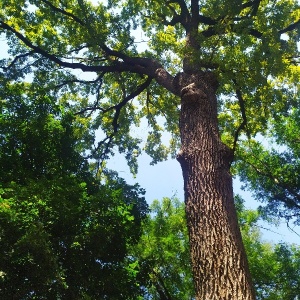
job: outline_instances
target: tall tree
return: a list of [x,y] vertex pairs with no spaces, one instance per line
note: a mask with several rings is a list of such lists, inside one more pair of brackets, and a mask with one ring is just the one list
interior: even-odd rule
[[[2,61],[4,77],[18,79],[30,73],[33,78],[43,71],[43,91],[62,97],[71,94],[90,99],[78,113],[84,115],[93,115],[94,128],[99,128],[106,135],[91,152],[92,157],[103,160],[116,149],[125,153],[132,171],[136,171],[136,156],[140,153],[139,141],[132,133],[132,126],[139,124],[141,118],[146,117],[151,128],[144,148],[156,161],[167,157],[169,150],[173,153],[180,147],[177,157],[181,165],[184,179],[185,200],[194,278],[197,299],[255,299],[234,206],[230,168],[240,133],[244,131],[249,138],[267,129],[270,118],[291,108],[293,101],[285,102],[285,92],[293,87],[299,75],[297,43],[299,39],[299,1],[225,0],[201,1],[196,0],[150,1],[131,0],[102,2],[95,4],[82,0],[63,1],[33,0],[26,1],[2,0],[0,28],[6,35],[12,59]],[[165,128],[173,134],[169,149],[160,143],[161,131],[161,116],[166,118]],[[136,47],[141,41],[138,34],[132,36],[135,29],[143,32],[142,38],[148,39],[147,49]],[[90,79],[73,70],[95,74]],[[181,145],[178,140],[180,130]]]

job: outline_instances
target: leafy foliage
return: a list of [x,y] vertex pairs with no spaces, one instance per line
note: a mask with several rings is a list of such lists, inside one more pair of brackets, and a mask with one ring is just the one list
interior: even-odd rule
[[300,123],[299,114],[299,109],[295,108],[287,114],[283,116],[278,116],[272,123],[270,134],[273,140],[272,148],[268,147],[267,143],[251,142],[251,144],[245,143],[245,148],[240,152],[241,159],[237,166],[241,179],[246,183],[246,187],[253,191],[256,198],[266,203],[266,206],[261,208],[266,214],[270,214],[285,218],[298,224],[300,220],[300,192],[299,188],[300,184],[300,158],[299,127]]
[[[1,153],[3,180],[3,196],[10,189],[24,188],[47,179],[47,183],[65,178],[77,179],[75,187],[85,182],[88,198],[100,193],[99,184],[90,179],[88,165],[77,156],[84,151],[89,158],[98,160],[103,168],[107,159],[117,151],[124,153],[132,172],[137,173],[137,156],[144,150],[153,157],[153,163],[167,158],[170,153],[175,156],[179,143],[179,130],[178,119],[180,108],[179,98],[182,87],[179,83],[182,73],[213,72],[218,80],[218,113],[220,133],[223,141],[235,152],[237,161],[236,170],[263,201],[267,201],[269,211],[289,218],[294,216],[298,217],[299,187],[298,177],[289,175],[299,173],[298,146],[288,144],[291,136],[285,139],[285,128],[278,123],[292,124],[293,114],[298,115],[299,49],[300,6],[298,0],[260,0],[244,1],[234,0],[191,1],[177,0],[173,1],[141,0],[107,1],[98,3],[81,0],[60,1],[36,0],[1,0],[0,5],[0,33],[4,35],[9,48],[9,58],[1,60],[1,105],[4,112],[16,102],[21,106],[17,113],[23,114],[19,121],[9,127],[7,119],[0,120],[4,131]],[[259,134],[264,136],[271,135],[277,137],[276,142],[289,149],[267,151],[255,139]],[[31,120],[35,127],[29,128],[26,120],[31,117],[28,105],[22,112],[23,103],[32,98],[36,99],[39,109],[37,116]],[[145,119],[148,123],[146,144],[134,131]],[[43,106],[49,102],[57,104],[62,115],[59,119],[56,112],[43,114]],[[162,143],[163,130],[171,132],[170,145]],[[237,143],[242,131],[249,141]],[[82,189],[76,193],[78,202],[82,202]],[[67,126],[71,121],[76,123],[74,132]],[[41,123],[40,136],[34,135]],[[22,128],[21,133],[17,133],[15,128]],[[13,193],[9,197],[14,199],[18,196]],[[10,170],[10,161],[16,162]]]
[[194,289],[191,271],[187,229],[185,219],[184,204],[175,199],[163,198],[162,202],[154,201],[150,207],[151,211],[151,215],[143,222],[143,235],[137,246],[132,249],[134,257],[137,257],[139,272],[138,278],[146,290],[144,299],[191,299],[194,295]]
[[[22,92],[28,88],[24,82],[33,81],[31,94],[39,97],[39,106],[56,97],[59,102],[70,106],[80,120],[81,130],[89,126],[90,130],[84,138],[90,157],[103,161],[118,151],[124,154],[133,173],[137,173],[137,158],[143,149],[153,158],[153,163],[167,158],[170,153],[175,155],[179,145],[179,129],[178,124],[180,91],[176,90],[176,80],[187,59],[199,70],[210,70],[216,74],[219,82],[218,97],[220,131],[223,141],[236,151],[239,134],[243,131],[248,138],[254,139],[257,134],[277,137],[276,143],[285,147],[293,147],[283,153],[262,151],[256,140],[246,143],[239,143],[239,151],[236,156],[240,163],[236,170],[256,192],[258,198],[269,202],[273,212],[280,212],[281,216],[298,215],[284,210],[299,205],[298,176],[287,176],[298,172],[297,149],[284,136],[284,127],[290,127],[289,139],[296,141],[298,107],[299,57],[299,2],[294,0],[284,1],[227,1],[223,0],[205,1],[167,1],[164,6],[158,1],[142,1],[136,0],[110,1],[98,3],[85,1],[10,1],[2,0],[1,5],[1,30],[6,36],[10,57],[2,60],[2,88],[7,91],[5,100],[14,102],[13,97],[19,98],[18,103],[22,103]],[[267,161],[271,164],[267,176],[262,176],[253,170],[252,160]],[[147,119],[148,124],[146,144],[135,133],[134,128]],[[171,133],[170,145],[162,143],[163,130]],[[279,180],[277,174],[281,164],[285,165],[285,177]],[[18,88],[9,86],[12,79],[18,81]],[[256,171],[263,170],[262,166],[256,165]],[[264,157],[257,157],[258,153],[264,153]]]
[[88,144],[89,136],[86,132],[86,120],[76,119],[72,112],[42,97],[34,98],[17,84],[10,84],[11,90],[2,91],[2,95],[12,93],[15,101],[3,101],[0,125],[1,130],[0,183],[0,247],[1,251],[0,274],[0,294],[2,299],[88,299],[134,299],[139,290],[128,257],[128,247],[137,242],[141,233],[141,222],[147,212],[147,205],[143,197],[144,191],[137,186],[129,186],[114,173],[107,173],[102,182],[94,179],[94,175],[81,153]]
[[[117,149],[125,154],[132,171],[136,172],[137,165],[136,156],[144,149],[154,158],[154,162],[164,159],[171,153],[176,154],[179,136],[178,123],[179,106],[178,92],[167,83],[158,77],[157,69],[163,69],[174,77],[182,70],[182,63],[188,57],[198,69],[212,71],[217,75],[219,83],[219,117],[221,134],[226,143],[233,146],[238,133],[243,129],[253,136],[258,133],[265,133],[268,128],[269,120],[278,114],[284,114],[294,107],[296,96],[290,93],[299,80],[299,2],[294,0],[269,2],[257,0],[248,2],[219,0],[211,1],[168,1],[163,5],[158,1],[141,1],[137,0],[94,2],[82,1],[23,1],[19,2],[2,0],[1,5],[1,30],[6,34],[10,58],[2,61],[5,77],[20,79],[29,74],[36,80],[43,81],[42,87],[48,94],[54,91],[64,99],[67,94],[83,101],[76,109],[83,116],[92,116],[93,127],[106,136],[94,149],[93,154],[95,158],[105,159]],[[144,119],[148,120],[150,134],[144,146],[131,130]],[[169,145],[162,145],[161,134],[164,130],[170,131],[172,138]],[[196,47],[190,47],[188,42],[192,34]],[[82,75],[78,72],[85,72],[88,76]],[[158,144],[153,151],[153,143]]]

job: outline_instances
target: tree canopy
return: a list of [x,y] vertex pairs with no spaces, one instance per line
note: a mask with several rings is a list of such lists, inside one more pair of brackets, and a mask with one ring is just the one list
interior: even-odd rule
[[267,204],[260,209],[266,214],[278,216],[284,218],[289,222],[299,225],[300,193],[299,189],[300,185],[300,155],[299,128],[300,120],[298,107],[295,107],[285,114],[278,116],[272,121],[268,135],[273,143],[271,147],[264,143],[254,142],[245,146],[245,148],[241,154],[242,159],[237,166],[242,179],[250,190],[254,192],[255,198]]
[[[27,74],[39,81],[45,93],[61,97],[80,98],[83,104],[76,111],[84,116],[93,116],[93,128],[101,129],[106,135],[93,150],[93,156],[99,158],[116,148],[125,153],[133,171],[136,171],[136,157],[140,152],[140,140],[130,133],[132,126],[139,125],[141,119],[148,118],[149,132],[146,145],[141,145],[156,161],[166,158],[168,153],[175,153],[178,149],[178,137],[179,91],[173,81],[176,74],[182,70],[184,58],[192,57],[194,65],[203,70],[211,70],[217,75],[219,84],[218,94],[223,96],[218,98],[220,127],[223,138],[232,147],[242,129],[253,137],[258,133],[265,133],[271,119],[279,113],[284,113],[297,106],[299,74],[298,56],[299,24],[299,5],[297,1],[219,1],[167,1],[164,6],[158,1],[104,1],[100,2],[76,1],[3,1],[2,5],[0,29],[6,36],[11,58],[0,62],[6,78],[23,78]],[[160,143],[161,134],[164,129],[170,132],[172,137],[169,147]],[[197,47],[187,45],[186,40],[196,25],[198,34],[194,38]],[[88,79],[79,72],[89,74]]]

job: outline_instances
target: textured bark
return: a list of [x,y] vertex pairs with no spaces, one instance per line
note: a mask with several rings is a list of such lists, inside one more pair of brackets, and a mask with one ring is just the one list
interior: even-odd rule
[[212,300],[229,299],[234,300],[255,299],[246,257],[239,228],[233,199],[232,180],[230,173],[230,165],[232,158],[232,151],[220,141],[217,118],[217,102],[215,94],[217,84],[212,73],[203,72],[196,74],[178,74],[175,84],[181,88],[181,111],[180,126],[182,147],[178,155],[178,160],[181,164],[184,180],[185,200],[190,242],[190,247],[197,300]]

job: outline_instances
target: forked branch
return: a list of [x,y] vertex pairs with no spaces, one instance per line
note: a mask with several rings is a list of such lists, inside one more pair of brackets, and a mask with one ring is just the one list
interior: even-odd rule
[[76,113],[77,114],[81,114],[89,110],[91,111],[100,110],[102,114],[104,114],[112,110],[116,110],[115,111],[111,125],[112,125],[112,132],[99,142],[97,146],[93,151],[90,157],[91,158],[95,158],[97,159],[97,157],[95,157],[100,148],[104,147],[103,151],[101,151],[101,154],[99,158],[101,160],[102,158],[105,159],[105,157],[108,153],[110,149],[110,146],[114,138],[118,131],[119,125],[118,121],[122,108],[124,108],[129,101],[130,101],[140,94],[146,89],[148,88],[151,83],[152,79],[151,77],[148,77],[142,84],[137,87],[137,89],[125,97],[122,101],[115,105],[108,108],[104,109],[98,106],[94,106],[90,108],[87,108],[81,111]]

